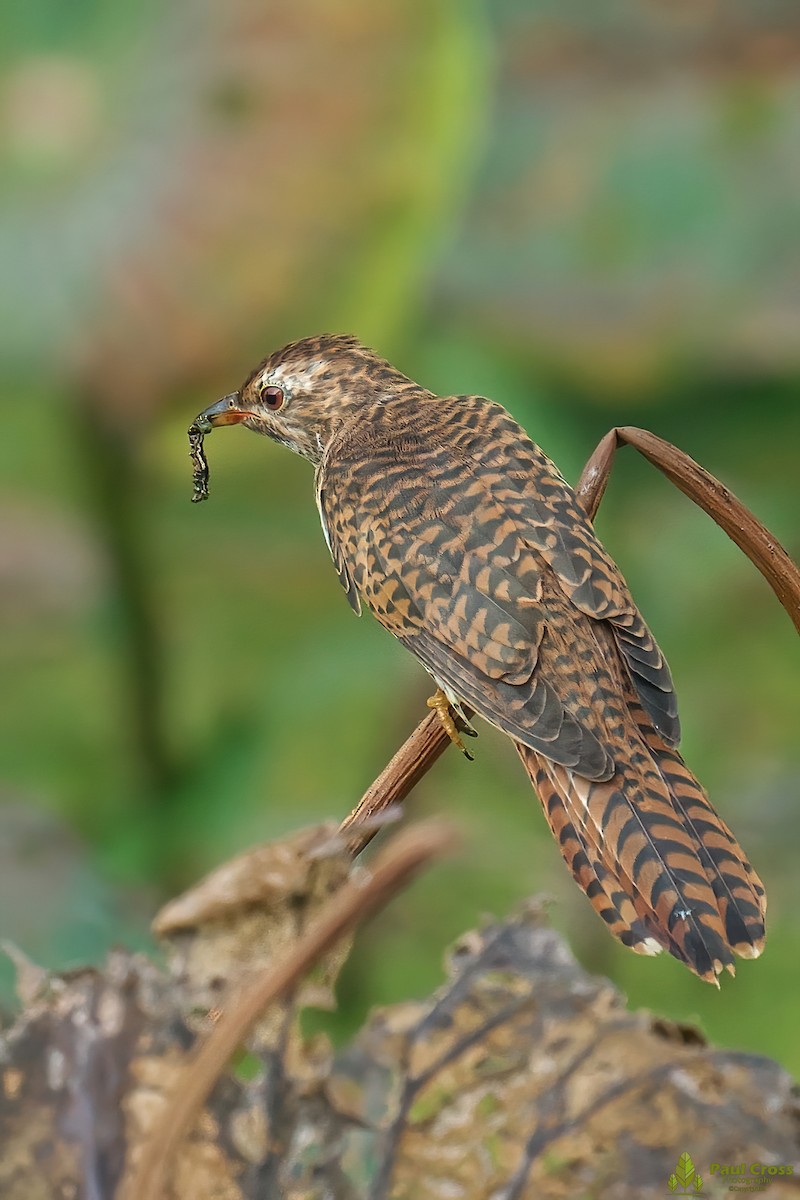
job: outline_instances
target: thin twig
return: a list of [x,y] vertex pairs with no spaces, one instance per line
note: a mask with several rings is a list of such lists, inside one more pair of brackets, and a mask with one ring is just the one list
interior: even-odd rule
[[342,822],[339,830],[340,834],[355,833],[348,843],[348,849],[353,856],[357,856],[379,831],[379,824],[371,819],[393,806],[400,804],[451,743],[437,715],[432,713],[423,719],[364,794],[354,809]]
[[633,427],[621,427],[615,431],[621,442],[630,444],[665,474],[669,480],[708,514],[740,548],[759,570],[800,632],[800,570],[770,531],[717,479],[682,451],[648,431]]
[[289,995],[312,966],[345,934],[386,905],[419,871],[454,848],[458,839],[453,827],[437,820],[416,824],[395,836],[370,867],[369,873],[349,881],[325,903],[319,913],[288,953],[261,970],[230,1005],[189,1063],[151,1138],[144,1145],[139,1161],[127,1175],[120,1192],[121,1200],[161,1200],[173,1154],[193,1123],[225,1066],[269,1005]]

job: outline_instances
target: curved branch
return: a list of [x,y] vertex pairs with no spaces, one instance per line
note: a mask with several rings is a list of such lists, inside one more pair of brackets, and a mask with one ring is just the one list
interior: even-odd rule
[[612,430],[600,443],[584,469],[576,489],[577,497],[592,517],[596,512],[610,473],[616,446],[630,444],[665,474],[667,478],[715,521],[757,567],[800,632],[800,570],[770,531],[718,480],[683,451],[649,431],[635,427],[621,427]]

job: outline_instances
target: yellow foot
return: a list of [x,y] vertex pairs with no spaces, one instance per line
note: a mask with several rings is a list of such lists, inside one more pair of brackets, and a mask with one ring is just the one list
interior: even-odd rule
[[[451,705],[444,693],[441,689],[437,689],[436,693],[426,701],[427,707],[436,712],[445,731],[452,742],[458,747],[468,760],[473,761],[473,757],[466,748],[458,728],[455,722]],[[464,731],[470,736],[477,736],[476,732],[469,727]]]

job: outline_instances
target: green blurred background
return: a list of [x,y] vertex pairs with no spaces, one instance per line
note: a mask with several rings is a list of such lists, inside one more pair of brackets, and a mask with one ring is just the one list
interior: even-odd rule
[[[112,941],[148,946],[147,922],[160,901],[239,849],[316,819],[345,814],[424,711],[428,677],[372,620],[352,618],[321,539],[308,465],[239,429],[211,439],[212,501],[192,507],[185,431],[192,417],[283,340],[324,330],[352,330],[433,390],[484,392],[506,404],[572,479],[609,426],[638,423],[677,443],[723,479],[798,557],[800,499],[800,13],[795,2],[469,0],[176,0],[171,5],[11,0],[0,39],[0,352],[3,358],[0,505],[0,652],[4,674],[0,755],[0,933],[49,966],[99,958]],[[590,970],[607,973],[639,1005],[701,1023],[715,1041],[771,1054],[800,1071],[798,637],[757,572],[698,510],[628,449],[621,454],[597,523],[672,663],[682,704],[686,755],[765,879],[771,900],[768,952],[714,992],[671,960],[643,960],[615,947],[568,876],[510,746],[482,729],[474,765],[449,752],[414,793],[409,811],[452,813],[467,831],[464,854],[431,874],[361,934],[341,984],[340,1034],[357,1024],[370,1004],[424,993],[440,981],[443,946],[487,912],[501,913],[534,891],[552,895],[552,919]]]

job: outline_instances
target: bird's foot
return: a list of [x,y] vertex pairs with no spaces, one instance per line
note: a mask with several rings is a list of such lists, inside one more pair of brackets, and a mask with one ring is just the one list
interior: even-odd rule
[[443,727],[449,738],[469,761],[474,761],[473,757],[466,748],[462,736],[462,732],[471,737],[477,737],[477,733],[462,716],[461,718],[462,724],[462,730],[460,731],[454,716],[454,710],[444,692],[439,688],[434,695],[426,700],[427,707],[436,712]]

